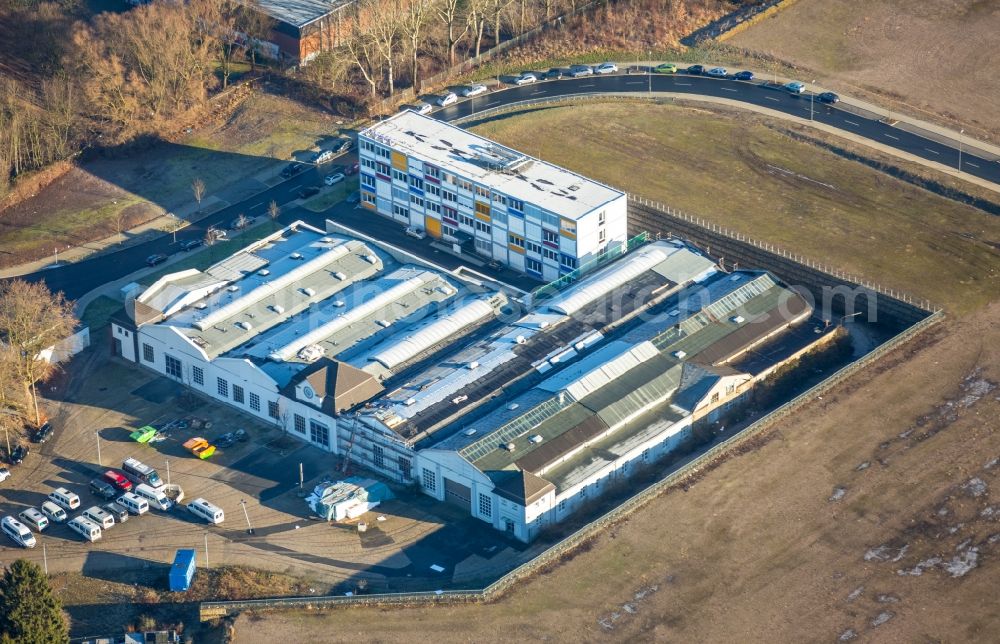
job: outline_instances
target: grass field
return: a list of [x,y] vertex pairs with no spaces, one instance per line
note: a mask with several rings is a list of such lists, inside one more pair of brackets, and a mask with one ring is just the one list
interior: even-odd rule
[[[551,107],[512,115],[475,127],[476,132],[638,195],[653,199],[840,269],[960,312],[978,308],[997,295],[1000,272],[1000,219],[913,186],[788,136],[782,129],[791,126],[759,116],[735,111],[725,112],[667,104],[638,106],[627,102]],[[866,157],[876,154],[859,146]]]
[[1000,31],[1000,5],[992,0],[871,0],[800,0],[788,8],[729,40],[729,44],[772,55],[801,69],[802,80],[816,79],[822,84],[844,93],[857,94],[861,89],[883,97],[882,104],[921,117],[934,117],[948,124],[963,126],[975,136],[989,136],[996,143],[1000,128],[996,107],[1000,98],[1000,84],[996,83],[994,71],[1000,63],[1000,49],[997,45],[997,35]]
[[189,269],[204,270],[213,264],[220,261],[234,252],[276,231],[273,224],[269,220],[239,233],[231,232],[227,240],[217,242],[209,247],[202,247],[192,252],[183,254],[181,259],[163,266],[158,270],[147,274],[138,279],[139,283],[145,286],[151,285],[157,280],[165,275]]

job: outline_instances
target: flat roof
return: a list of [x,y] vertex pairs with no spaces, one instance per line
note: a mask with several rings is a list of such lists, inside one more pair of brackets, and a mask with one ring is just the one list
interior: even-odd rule
[[263,13],[281,22],[300,28],[322,17],[340,10],[355,3],[356,0],[258,0],[257,5]]
[[529,156],[458,127],[407,109],[362,131],[362,135],[443,169],[484,185],[513,198],[536,205],[548,211],[574,221],[624,195],[625,193],[560,167]]

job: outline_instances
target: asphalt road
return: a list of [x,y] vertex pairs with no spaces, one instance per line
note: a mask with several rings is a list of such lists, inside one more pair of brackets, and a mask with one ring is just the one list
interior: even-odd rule
[[[522,101],[596,93],[628,93],[673,92],[733,99],[814,120],[923,158],[958,168],[960,153],[962,171],[1000,185],[1000,162],[985,159],[968,150],[960,151],[929,133],[925,136],[881,122],[878,116],[841,103],[833,106],[810,99],[810,94],[792,95],[782,88],[757,81],[747,82],[690,75],[630,74],[619,74],[547,81],[496,91],[466,100],[435,112],[434,117],[447,121],[475,115],[476,112]],[[207,227],[213,225],[225,226],[242,212],[251,217],[265,215],[268,203],[273,200],[282,205],[297,198],[296,193],[301,186],[319,184],[320,174],[311,167],[298,175],[253,197],[217,212],[178,233],[176,244],[169,234],[116,252],[22,276],[31,281],[44,280],[52,290],[63,291],[69,299],[76,299],[97,287],[123,277],[145,265],[145,258],[155,253],[172,254],[180,251],[179,244],[186,239],[202,238]],[[343,162],[346,157],[340,157],[333,162]]]

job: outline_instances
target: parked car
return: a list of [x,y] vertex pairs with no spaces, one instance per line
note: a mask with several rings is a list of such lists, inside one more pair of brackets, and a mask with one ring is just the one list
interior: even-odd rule
[[353,191],[346,199],[347,203],[352,204],[356,204],[360,203],[360,191]]
[[100,506],[103,510],[109,513],[114,519],[116,523],[124,523],[129,519],[130,513],[123,507],[116,503],[107,503]]
[[238,230],[252,226],[256,222],[256,217],[244,216],[242,218],[238,217],[231,221],[229,225],[229,229],[234,230]]
[[537,82],[539,80],[537,75],[532,72],[524,72],[514,80],[514,85],[520,86]]
[[569,69],[569,76],[576,78],[577,77],[587,76],[593,74],[593,68],[587,65],[572,65]]
[[450,91],[444,94],[443,94],[436,99],[437,105],[444,107],[456,103],[458,99],[457,95]]
[[706,71],[702,65],[692,65],[686,68],[686,73],[696,75],[701,75]]
[[663,63],[652,68],[652,73],[676,73],[678,69],[677,65],[672,63]]
[[45,443],[54,434],[54,430],[50,422],[44,422],[33,434],[33,441],[37,443]]
[[293,162],[284,168],[281,172],[281,176],[285,178],[289,178],[297,174],[301,171],[303,167],[301,164]]
[[51,521],[57,523],[61,523],[67,520],[68,516],[65,510],[53,502],[48,500],[47,500],[42,503],[41,508],[42,513]]
[[23,462],[24,458],[29,454],[30,448],[26,445],[17,445],[12,451],[9,456],[10,462],[13,465],[17,465]]
[[313,153],[312,160],[315,164],[322,164],[328,162],[333,159],[333,152],[330,150],[325,150],[314,154]]
[[299,198],[307,198],[315,195],[319,192],[319,188],[315,186],[304,186],[298,190],[297,194]]
[[337,142],[339,143],[334,144],[333,151],[337,153],[345,152],[349,150],[353,147],[353,140],[349,138],[341,139]]
[[49,527],[49,520],[37,508],[29,507],[18,514],[18,518],[26,525],[30,528],[40,533]]
[[728,75],[728,71],[722,67],[715,67],[707,70],[707,75],[720,78],[724,78]]
[[350,176],[358,174],[360,167],[358,161],[343,167],[343,171],[346,176]]
[[185,251],[189,251],[204,245],[204,239],[189,239],[181,242],[181,249]]
[[133,489],[133,485],[131,481],[121,473],[114,470],[107,470],[103,475],[103,480],[109,483],[122,492],[128,492]]
[[754,79],[754,75],[753,72],[744,70],[734,74],[734,79],[744,81],[750,81]]
[[238,442],[247,442],[249,438],[248,433],[243,429],[238,429],[234,432],[234,436]]
[[328,186],[332,186],[340,182],[345,180],[346,176],[342,172],[338,172],[330,175],[324,178],[324,183]]
[[407,227],[405,230],[405,235],[421,240],[426,238],[426,233],[422,230],[418,228],[414,227]]
[[168,259],[166,255],[157,253],[149,256],[146,259],[146,264],[149,266],[155,266],[164,262]]
[[802,94],[805,90],[805,84],[801,82],[797,81],[793,81],[784,85],[784,88],[789,92],[795,94]]
[[235,436],[231,431],[220,436],[213,441],[214,445],[218,448],[227,448],[232,446],[237,442]]
[[0,482],[6,481],[12,475],[9,469],[5,467],[0,467]]
[[617,66],[613,63],[609,62],[605,62],[598,65],[594,67],[594,74],[608,74],[617,73],[619,70]]
[[113,485],[109,482],[105,480],[95,478],[90,481],[89,486],[91,493],[106,500],[114,499],[118,493]]
[[210,238],[215,241],[220,241],[225,240],[229,237],[226,231],[222,229],[213,227],[209,227],[206,232],[206,235]]
[[816,98],[820,101],[826,103],[834,104],[839,102],[840,98],[836,93],[827,91],[822,93],[818,94]]
[[464,97],[471,97],[479,95],[488,92],[487,86],[480,84],[474,84],[476,85],[467,86],[460,88],[459,93]]
[[558,79],[562,78],[566,74],[564,70],[559,68],[551,68],[544,76],[545,79]]

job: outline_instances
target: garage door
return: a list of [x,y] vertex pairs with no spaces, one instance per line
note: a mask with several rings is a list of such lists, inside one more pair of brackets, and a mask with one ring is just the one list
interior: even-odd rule
[[445,500],[456,505],[461,507],[467,511],[471,511],[471,489],[467,486],[461,484],[444,477]]

